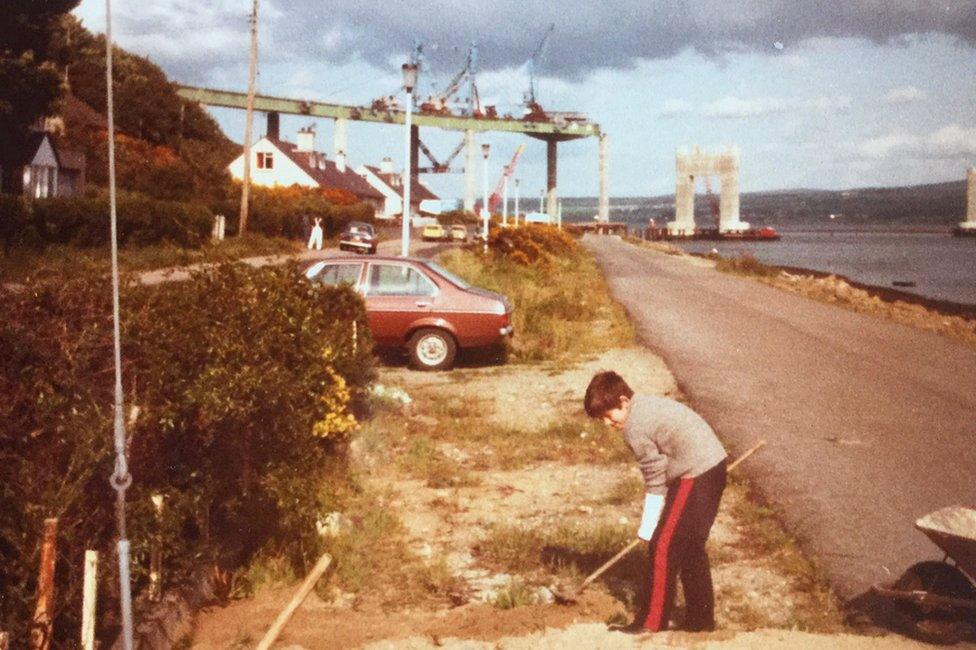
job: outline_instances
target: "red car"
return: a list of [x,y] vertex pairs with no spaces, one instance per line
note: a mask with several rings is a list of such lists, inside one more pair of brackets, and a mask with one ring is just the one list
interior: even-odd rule
[[458,348],[473,348],[497,345],[513,334],[510,303],[504,295],[471,286],[433,261],[427,259],[378,256],[367,260],[359,257],[334,257],[316,263],[308,268],[305,274],[310,280],[331,285],[349,284],[364,297],[371,331],[377,347],[406,349],[415,368],[426,370],[439,370],[452,368]]

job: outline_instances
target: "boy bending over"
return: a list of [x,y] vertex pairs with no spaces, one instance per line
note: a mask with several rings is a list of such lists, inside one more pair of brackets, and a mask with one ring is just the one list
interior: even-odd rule
[[584,400],[585,411],[591,417],[600,419],[621,432],[635,455],[646,485],[645,504],[638,537],[648,542],[650,566],[637,594],[635,618],[623,631],[635,633],[666,630],[672,613],[677,575],[681,577],[687,613],[681,629],[691,631],[714,630],[714,596],[709,561],[705,547],[726,483],[726,452],[710,426],[691,409],[673,400],[635,393],[616,372],[607,371],[596,374],[589,383]]

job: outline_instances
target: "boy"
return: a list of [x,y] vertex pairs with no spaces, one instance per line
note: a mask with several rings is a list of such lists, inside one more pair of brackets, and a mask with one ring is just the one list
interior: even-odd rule
[[591,417],[601,419],[613,428],[620,430],[635,455],[646,485],[645,505],[638,536],[649,543],[650,567],[637,594],[635,620],[621,630],[633,633],[667,630],[674,599],[676,579],[680,573],[686,604],[686,614],[682,629],[690,631],[714,630],[714,597],[709,563],[705,547],[726,482],[726,452],[709,425],[691,409],[668,398],[636,394],[616,372],[607,371],[596,374],[589,383],[584,400],[585,411]]

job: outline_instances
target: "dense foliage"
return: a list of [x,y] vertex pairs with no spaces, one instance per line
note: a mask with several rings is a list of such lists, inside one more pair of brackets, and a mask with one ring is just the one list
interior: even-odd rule
[[[233,568],[261,549],[270,548],[300,565],[318,552],[315,518],[335,508],[334,495],[309,477],[344,479],[343,447],[373,372],[363,304],[351,290],[309,285],[295,267],[257,270],[241,265],[224,265],[180,283],[127,289],[122,297],[124,382],[127,406],[140,409],[129,425],[130,467],[134,481],[129,493],[129,537],[133,545],[136,588],[145,584],[149,546],[154,539],[166,549],[166,574],[171,582],[205,562]],[[59,517],[57,635],[76,640],[83,554],[88,547],[103,554],[99,610],[110,616],[116,609],[113,583],[114,493],[107,482],[113,467],[111,433],[113,375],[110,296],[104,277],[68,277],[15,292],[0,290],[0,443],[0,627],[22,640],[33,605],[42,521],[48,517]],[[158,519],[149,497],[161,494],[165,504]]]
[[577,253],[580,249],[578,242],[562,230],[551,226],[538,224],[529,224],[519,228],[492,228],[489,233],[489,248],[495,253],[521,265],[546,264],[551,256],[563,257]]
[[[59,52],[55,36],[57,27],[63,16],[78,4],[78,0],[48,0],[42,3],[31,0],[6,0],[2,8],[3,17],[0,21],[0,167],[10,170],[16,166],[18,156],[28,139],[30,126],[38,119],[47,115],[60,95]],[[4,174],[0,190],[10,188],[18,181],[10,174]]]
[[[315,219],[319,218],[326,237],[336,235],[351,221],[373,221],[374,209],[367,203],[358,201],[354,194],[336,189],[323,190],[293,186],[286,188],[252,187],[249,202],[248,231],[274,237],[305,239]],[[227,216],[227,234],[237,234],[240,199],[235,198],[212,203],[211,207],[214,213]]]

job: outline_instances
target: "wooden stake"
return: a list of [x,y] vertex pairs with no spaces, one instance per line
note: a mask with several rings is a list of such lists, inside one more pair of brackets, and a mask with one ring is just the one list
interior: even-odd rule
[[49,650],[52,632],[55,589],[54,575],[55,571],[58,518],[50,518],[44,520],[44,534],[42,544],[37,591],[37,599],[31,634],[31,647],[35,650]]
[[98,553],[93,550],[86,550],[85,557],[83,580],[83,606],[81,632],[81,646],[83,650],[95,650],[95,631],[97,584],[97,565]]
[[317,581],[329,567],[333,558],[327,553],[322,555],[307,577],[286,607],[279,615],[257,646],[256,650],[268,650],[276,640],[294,613],[311,591]]

